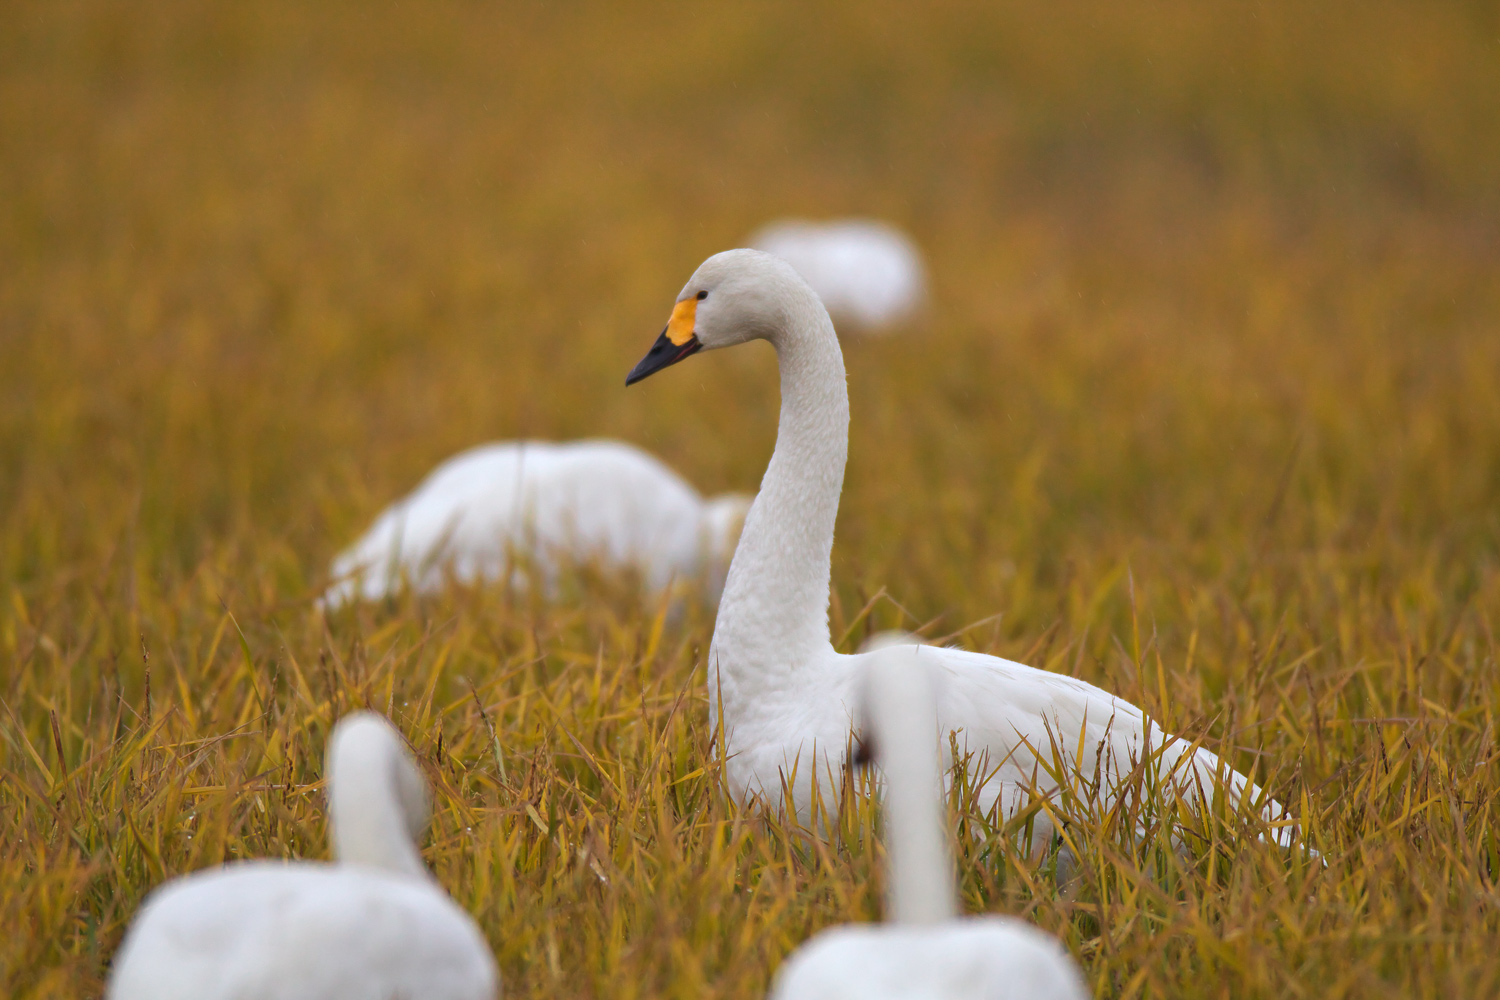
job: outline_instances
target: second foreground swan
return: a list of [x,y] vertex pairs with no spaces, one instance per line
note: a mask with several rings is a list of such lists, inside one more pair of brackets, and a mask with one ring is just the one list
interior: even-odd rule
[[[874,653],[842,655],[832,647],[829,628],[830,558],[847,453],[849,411],[843,358],[831,321],[813,290],[782,259],[754,250],[730,250],[707,259],[681,291],[665,331],[627,378],[627,386],[699,352],[762,339],[777,351],[782,383],[777,444],[730,565],[707,661],[712,724],[722,720],[728,782],[737,798],[791,806],[804,823],[810,820],[814,781],[835,790],[850,738],[855,686]],[[918,654],[944,676],[937,717],[943,732],[955,732],[957,749],[988,768],[980,804],[1012,817],[1036,795],[1055,796],[1059,787],[1053,773],[1099,774],[1110,787],[1149,749],[1175,786],[1190,795],[1228,794],[1237,807],[1255,809],[1276,825],[1270,835],[1281,844],[1293,844],[1296,834],[1277,804],[1212,753],[1168,736],[1137,707],[1081,680],[958,649],[917,646]],[[1032,824],[1033,846],[1042,847],[1055,831],[1045,810]],[[1064,759],[1053,758],[1054,741]]]
[[341,719],[331,739],[327,762],[330,812],[336,864],[270,861],[241,862],[179,878],[151,893],[115,957],[107,1000],[388,1000],[399,997],[429,1000],[492,1000],[500,994],[499,979],[489,947],[473,921],[432,879],[413,842],[427,820],[427,788],[394,729],[381,717],[364,711]]
[[864,748],[884,772],[884,834],[887,850],[885,926],[847,925],[825,930],[798,949],[778,971],[771,1000],[894,1000],[911,997],[932,1000],[1087,1000],[1089,994],[1076,964],[1057,940],[1024,920],[998,916],[958,919],[942,796],[943,781],[934,695],[939,679],[929,668],[934,665],[910,646],[883,650],[864,670],[858,721]]

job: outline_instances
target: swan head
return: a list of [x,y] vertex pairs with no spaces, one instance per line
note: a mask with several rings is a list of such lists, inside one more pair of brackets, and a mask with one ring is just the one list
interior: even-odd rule
[[361,711],[346,716],[337,723],[330,739],[327,768],[329,806],[335,857],[341,861],[426,876],[426,870],[414,845],[428,823],[430,811],[427,785],[398,733],[388,721],[373,712]]
[[770,254],[748,248],[721,252],[705,260],[680,292],[667,325],[647,354],[627,376],[626,385],[631,385],[698,352],[734,346],[755,339],[770,339],[787,326],[796,307],[819,302],[816,294],[789,264]]

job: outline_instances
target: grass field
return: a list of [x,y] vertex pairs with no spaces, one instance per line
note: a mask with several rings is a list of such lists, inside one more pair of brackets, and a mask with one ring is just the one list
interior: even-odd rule
[[702,657],[713,623],[702,608],[670,620],[617,581],[587,577],[556,607],[492,589],[362,608],[324,621],[312,606],[332,554],[442,457],[489,438],[609,435],[647,445],[705,490],[754,489],[774,441],[777,395],[770,349],[706,355],[627,391],[621,385],[697,263],[776,215],[878,214],[909,229],[929,254],[934,302],[919,330],[846,345],[852,407],[851,457],[834,556],[834,628],[848,649],[872,629],[899,625],[1100,683],[1226,753],[1296,808],[1328,867],[1316,868],[1224,825],[1188,858],[1080,821],[1081,880],[1063,890],[998,839],[967,832],[960,860],[967,909],[1022,913],[1065,938],[1101,997],[1476,997],[1500,995],[1500,237],[1500,13],[1480,2],[1193,2],[625,4],[14,2],[0,19],[0,996],[95,997],[134,907],[163,878],[240,856],[326,857],[320,759],[332,720],[355,705],[387,711],[413,743],[437,795],[426,859],[495,945],[509,997],[759,997],[781,956],[821,925],[875,917],[880,895],[868,804],[849,803],[838,837],[811,842],[724,801],[709,751]]

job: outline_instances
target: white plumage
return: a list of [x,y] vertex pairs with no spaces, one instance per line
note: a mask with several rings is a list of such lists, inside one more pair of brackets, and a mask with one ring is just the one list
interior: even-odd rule
[[887,868],[886,926],[840,926],[819,933],[790,956],[778,972],[770,997],[774,1000],[1085,1000],[1090,996],[1075,962],[1057,940],[1023,920],[1007,917],[958,918],[942,798],[943,779],[934,687],[941,682],[929,669],[929,659],[917,656],[914,647],[890,648],[873,658],[862,675],[858,719],[862,745],[883,769]]
[[848,219],[822,223],[788,220],[768,225],[753,236],[751,246],[787,260],[816,292],[840,329],[878,333],[917,317],[926,299],[926,280],[920,253],[910,239],[889,224],[868,220]]
[[868,636],[858,647],[857,652],[862,653],[871,653],[895,646],[910,646],[923,644],[920,636],[902,629],[890,629],[876,632]]
[[978,917],[934,928],[843,926],[822,932],[787,962],[771,995],[774,1000],[1086,1000],[1090,996],[1059,942],[1023,920],[1006,917]]
[[412,493],[388,507],[361,538],[335,559],[330,570],[336,581],[322,598],[332,608],[353,598],[381,599],[407,583],[420,593],[439,590],[448,573],[461,582],[494,581],[512,573],[520,583],[519,565],[530,565],[549,587],[564,566],[597,562],[611,569],[634,569],[654,595],[675,583],[700,582],[715,600],[750,499],[737,493],[706,499],[660,460],[634,446],[604,439],[562,443],[530,441],[487,444],[464,452],[439,465]]
[[150,893],[114,960],[107,1000],[390,1000],[397,997],[430,1000],[492,1000],[500,994],[499,979],[488,945],[471,918],[434,883],[412,841],[427,821],[426,786],[395,731],[381,717],[362,711],[340,721],[330,742],[327,769],[335,864],[264,861],[236,863],[173,880]]
[[[734,250],[709,258],[683,289],[674,316],[675,342],[665,333],[629,378],[634,382],[697,351],[765,338],[776,348],[781,375],[781,407],[777,443],[730,567],[708,658],[712,725],[723,719],[726,775],[736,798],[792,807],[802,821],[810,823],[813,783],[826,781],[824,794],[835,794],[846,751],[857,683],[873,653],[839,654],[832,648],[828,618],[831,551],[846,459],[849,414],[843,358],[829,316],[812,289],[781,259],[751,250]],[[1236,806],[1282,822],[1282,808],[1212,753],[1167,735],[1135,706],[1081,680],[956,648],[912,647],[944,677],[937,715],[944,731],[956,733],[957,750],[989,769],[978,803],[1011,818],[1038,795],[1055,800],[1060,787],[1044,764],[1062,773],[1100,774],[1108,792],[1148,748],[1157,755],[1164,778],[1189,798],[1227,793]],[[1044,848],[1055,830],[1045,811],[1034,822],[1032,848]],[[1282,845],[1295,842],[1295,829],[1285,822],[1270,833]]]

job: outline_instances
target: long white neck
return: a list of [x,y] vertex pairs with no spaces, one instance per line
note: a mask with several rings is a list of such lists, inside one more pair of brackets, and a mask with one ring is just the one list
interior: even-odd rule
[[843,357],[830,319],[815,294],[800,283],[786,290],[781,326],[769,336],[779,358],[781,403],[777,444],[732,559],[719,610],[710,653],[708,680],[716,704],[722,689],[725,724],[732,727],[742,713],[799,697],[799,668],[831,648],[828,620],[831,547],[847,455],[849,412]]
[[873,752],[885,775],[884,820],[887,859],[886,918],[896,924],[936,924],[953,918],[956,912],[954,877],[943,799],[943,776],[937,729],[934,681],[917,653],[910,649],[892,649],[880,652],[865,669],[863,694],[864,740],[873,742]]
[[403,754],[398,738],[385,721],[367,712],[341,719],[330,743],[327,772],[334,858],[341,863],[359,865],[425,878],[431,877],[412,838],[414,803],[408,800],[421,797],[422,789],[409,787],[421,780]]

